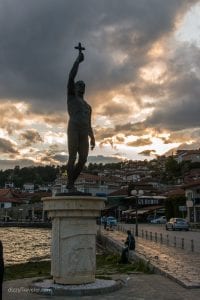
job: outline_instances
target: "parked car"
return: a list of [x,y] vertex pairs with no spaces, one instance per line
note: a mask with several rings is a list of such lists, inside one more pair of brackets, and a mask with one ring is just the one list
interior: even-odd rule
[[107,218],[107,226],[111,226],[109,227],[116,226],[117,225],[117,221],[116,218],[112,217],[114,216],[110,216],[108,217]]
[[174,230],[178,229],[179,230],[184,230],[188,231],[189,229],[189,224],[186,219],[180,218],[171,218],[166,224],[166,230],[170,230],[168,229]]
[[168,221],[167,220],[165,216],[159,216],[161,217],[151,220],[152,225],[153,224],[164,224]]
[[159,218],[159,216],[149,215],[148,215],[146,219],[147,222],[150,223],[151,223],[152,220]]
[[10,222],[15,221],[11,218],[13,217],[7,216],[2,216],[1,219],[1,221],[6,222]]

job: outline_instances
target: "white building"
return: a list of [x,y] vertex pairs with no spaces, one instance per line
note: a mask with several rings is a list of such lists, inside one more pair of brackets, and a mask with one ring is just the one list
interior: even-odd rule
[[104,177],[96,175],[85,173],[81,173],[75,183],[76,188],[80,191],[83,192],[92,194],[92,196],[96,196],[100,195],[105,196],[109,194],[114,191],[120,187],[119,182],[119,178],[109,177]]
[[198,181],[191,183],[184,186],[186,199],[187,213],[187,219],[191,222],[200,222],[200,180],[196,180]]
[[23,190],[26,192],[30,193],[34,193],[34,184],[32,183],[25,183],[23,186]]

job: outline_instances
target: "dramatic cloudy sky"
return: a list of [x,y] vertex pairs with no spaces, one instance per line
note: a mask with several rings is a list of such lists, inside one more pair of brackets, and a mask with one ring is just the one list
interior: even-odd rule
[[115,159],[150,159],[176,148],[200,148],[200,64],[200,1],[194,0],[97,0],[0,0],[0,155],[0,169],[11,167],[18,165],[23,166],[37,163],[48,164],[65,164],[68,155],[66,130],[68,121],[66,99],[66,83],[69,71],[78,52],[73,48],[80,40],[86,48],[85,61],[81,64],[77,79],[83,79],[86,83],[86,100],[93,106],[93,125],[98,146],[90,155],[90,161],[109,161]]

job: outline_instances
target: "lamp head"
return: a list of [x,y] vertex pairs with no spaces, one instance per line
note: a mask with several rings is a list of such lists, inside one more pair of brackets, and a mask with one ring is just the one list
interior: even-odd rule
[[131,190],[131,194],[132,196],[136,196],[137,194],[137,190]]
[[138,193],[139,196],[142,196],[144,194],[143,190],[139,190]]

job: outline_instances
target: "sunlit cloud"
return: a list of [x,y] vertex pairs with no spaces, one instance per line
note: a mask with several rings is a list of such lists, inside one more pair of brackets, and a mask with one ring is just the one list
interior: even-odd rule
[[148,52],[148,55],[153,58],[158,58],[162,56],[162,54],[163,56],[165,52],[164,47],[161,43],[162,42],[155,42],[152,46]]
[[52,131],[48,131],[47,133],[46,131],[44,138],[44,142],[49,144],[51,145],[58,144],[67,145],[66,133],[65,135],[64,132],[58,133],[56,133]]
[[146,66],[141,68],[140,71],[140,77],[146,81],[154,82],[154,83],[158,84],[162,84],[167,80],[167,76],[166,74],[167,68],[165,64],[165,63],[156,61],[158,62],[156,62],[150,63],[150,64]]

